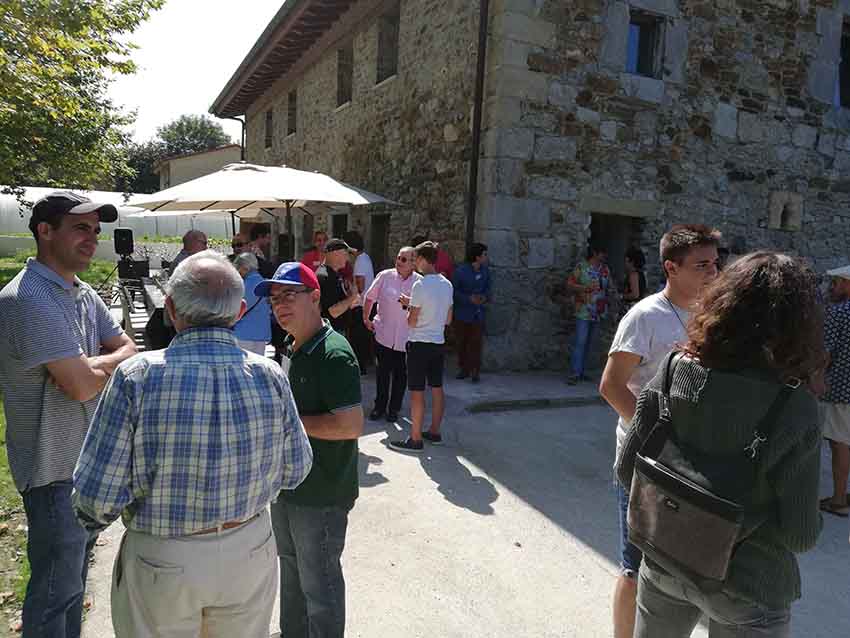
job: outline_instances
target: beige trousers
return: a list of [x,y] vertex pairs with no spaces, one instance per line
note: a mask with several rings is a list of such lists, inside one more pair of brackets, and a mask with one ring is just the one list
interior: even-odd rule
[[272,612],[277,595],[278,563],[268,511],[264,510],[257,518],[237,528],[210,534],[167,539],[131,531],[126,532],[113,569],[112,594],[112,617],[116,638],[268,638]]

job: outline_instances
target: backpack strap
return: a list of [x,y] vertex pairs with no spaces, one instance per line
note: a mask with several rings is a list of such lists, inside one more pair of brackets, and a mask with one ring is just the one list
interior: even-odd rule
[[662,389],[660,397],[660,418],[666,421],[670,420],[670,391],[675,370],[679,363],[685,356],[684,352],[673,350],[668,355],[664,364],[665,373],[662,385]]
[[800,379],[793,379],[783,385],[764,417],[758,423],[753,433],[753,439],[749,445],[743,449],[749,458],[755,461],[757,459],[760,447],[767,442],[780,414],[791,395],[801,384]]

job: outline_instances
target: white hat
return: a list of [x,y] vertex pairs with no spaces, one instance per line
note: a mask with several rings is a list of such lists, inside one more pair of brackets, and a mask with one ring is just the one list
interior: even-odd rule
[[850,279],[850,265],[844,267],[833,269],[826,272],[827,275],[833,277],[838,277],[846,279]]

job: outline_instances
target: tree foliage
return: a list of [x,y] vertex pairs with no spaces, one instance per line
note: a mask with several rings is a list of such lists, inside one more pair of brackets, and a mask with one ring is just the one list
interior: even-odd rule
[[126,146],[127,162],[131,172],[126,175],[117,175],[113,189],[117,191],[128,193],[140,193],[144,194],[156,192],[160,185],[159,175],[154,172],[154,167],[157,161],[166,155],[163,145],[160,141],[154,139],[142,143],[128,142]]
[[221,125],[205,115],[182,115],[176,120],[157,129],[157,136],[162,143],[166,156],[170,156],[208,150],[232,143],[232,141],[226,133]]
[[109,177],[128,173],[122,129],[131,120],[107,96],[108,78],[134,72],[135,67],[130,57],[134,47],[127,38],[164,0],[1,0],[0,5],[0,171],[0,185],[17,189],[28,185],[90,188],[102,185]]

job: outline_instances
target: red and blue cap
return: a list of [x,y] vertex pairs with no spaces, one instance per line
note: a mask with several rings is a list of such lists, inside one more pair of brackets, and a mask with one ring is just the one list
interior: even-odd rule
[[320,286],[317,278],[314,272],[307,266],[299,262],[288,262],[280,265],[271,279],[266,279],[258,283],[254,289],[254,294],[259,297],[270,297],[271,285],[276,284],[294,286],[303,286],[314,290],[318,290]]

